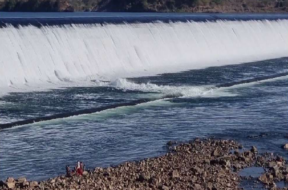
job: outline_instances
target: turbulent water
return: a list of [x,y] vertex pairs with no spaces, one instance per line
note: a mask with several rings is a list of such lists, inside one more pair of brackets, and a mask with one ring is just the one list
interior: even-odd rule
[[18,177],[24,175],[31,179],[41,180],[63,173],[66,164],[73,164],[80,159],[90,168],[98,166],[107,166],[129,160],[135,160],[159,155],[165,152],[165,143],[169,140],[185,141],[197,137],[233,138],[243,143],[245,147],[256,145],[260,151],[272,151],[287,157],[287,153],[280,148],[287,140],[288,94],[288,19],[260,19],[229,19],[215,20],[159,22],[103,24],[46,25],[41,27],[34,25],[17,25],[12,23],[0,28],[0,91],[2,95],[0,99],[0,180],[10,176]]

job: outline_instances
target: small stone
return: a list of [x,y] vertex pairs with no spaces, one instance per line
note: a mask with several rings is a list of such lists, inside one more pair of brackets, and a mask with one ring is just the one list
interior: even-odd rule
[[169,190],[169,187],[168,187],[164,185],[162,185],[161,188],[163,190]]
[[204,189],[200,186],[202,185],[196,184],[195,184],[193,189],[197,190],[201,190]]
[[179,178],[180,176],[178,171],[177,170],[173,170],[171,175],[173,179],[174,178]]
[[212,156],[219,156],[220,154],[220,152],[217,147],[212,153]]

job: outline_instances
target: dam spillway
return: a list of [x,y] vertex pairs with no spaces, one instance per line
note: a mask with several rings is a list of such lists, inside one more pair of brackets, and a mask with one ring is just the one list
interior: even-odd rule
[[2,25],[0,29],[0,88],[3,93],[16,91],[31,90],[38,88],[51,88],[59,86],[72,86],[76,84],[88,84],[103,80],[109,81],[121,78],[145,76],[217,66],[236,64],[283,57],[288,57],[288,19],[282,15],[269,17],[249,16],[211,16],[187,14],[180,17],[179,14],[167,16],[159,14],[153,17],[128,17],[109,17],[104,15],[103,17],[94,17],[60,18],[36,18],[24,17],[20,19],[7,17],[0,18]]

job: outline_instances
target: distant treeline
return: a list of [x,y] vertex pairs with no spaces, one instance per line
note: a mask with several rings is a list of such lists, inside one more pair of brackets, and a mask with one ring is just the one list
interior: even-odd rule
[[288,12],[288,0],[0,0],[0,10],[5,11],[18,11],[27,12],[25,11],[36,12],[73,11],[110,11],[133,12],[264,12]]

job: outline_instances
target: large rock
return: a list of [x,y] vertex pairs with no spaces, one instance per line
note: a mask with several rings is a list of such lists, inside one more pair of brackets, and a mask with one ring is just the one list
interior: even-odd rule
[[265,173],[259,177],[259,179],[262,183],[267,184],[271,184],[269,183],[273,182],[273,176],[272,176],[268,174]]
[[14,178],[10,177],[8,177],[6,181],[7,183],[10,182],[15,182]]
[[17,179],[17,183],[21,184],[27,181],[28,180],[24,177],[21,177]]
[[254,146],[252,146],[251,151],[251,152],[256,153],[258,152],[257,148]]
[[30,187],[35,188],[33,187],[38,187],[38,182],[36,181],[31,181],[29,184]]
[[178,171],[177,170],[173,170],[171,174],[171,177],[174,178],[179,178],[180,176]]
[[8,177],[6,181],[6,184],[9,189],[11,189],[15,188],[15,182],[14,178],[10,177]]

